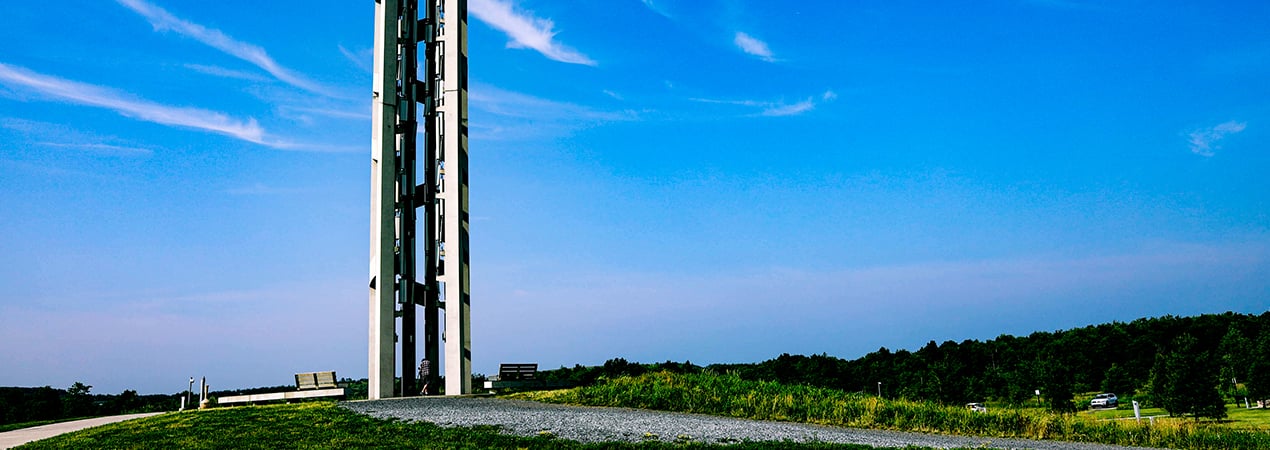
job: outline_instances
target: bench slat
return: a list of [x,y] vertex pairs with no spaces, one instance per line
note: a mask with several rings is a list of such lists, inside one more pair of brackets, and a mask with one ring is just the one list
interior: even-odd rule
[[323,389],[338,388],[334,371],[327,371],[325,372],[319,372],[299,373],[295,374],[296,385],[298,390]]
[[505,363],[500,365],[499,379],[505,381],[528,380],[535,380],[538,363]]
[[326,372],[320,372],[316,373],[316,387],[319,389],[324,389],[335,388],[337,387],[335,375],[335,371],[330,371]]

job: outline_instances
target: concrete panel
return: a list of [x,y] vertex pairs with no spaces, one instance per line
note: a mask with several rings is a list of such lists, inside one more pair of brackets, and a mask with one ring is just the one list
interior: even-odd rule
[[371,198],[369,302],[368,398],[376,399],[394,396],[395,356],[395,234],[396,168],[395,164],[397,107],[396,91],[397,63],[396,57],[387,57],[387,51],[396,52],[398,0],[376,0],[375,48],[372,124]]
[[217,399],[217,404],[222,405],[241,403],[249,403],[269,401],[288,400],[294,400],[327,397],[342,397],[346,394],[344,388],[327,389],[254,394],[222,397]]

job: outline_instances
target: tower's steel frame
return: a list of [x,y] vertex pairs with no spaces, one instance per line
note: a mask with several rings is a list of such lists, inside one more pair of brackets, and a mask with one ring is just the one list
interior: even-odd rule
[[[423,307],[424,360],[429,361],[426,381],[435,381],[440,367],[440,339],[445,340],[445,391],[447,395],[471,394],[470,287],[468,244],[467,51],[467,0],[424,0],[425,8],[419,9],[417,0],[376,0],[374,81],[372,126],[369,330],[369,399],[419,394],[422,384],[435,391],[435,383],[419,383],[415,376],[417,308]],[[395,390],[397,329],[397,317],[400,321],[401,389]],[[439,311],[445,310],[445,335],[439,331]],[[417,183],[417,167],[422,166],[423,183]],[[421,222],[415,210],[425,209]]]

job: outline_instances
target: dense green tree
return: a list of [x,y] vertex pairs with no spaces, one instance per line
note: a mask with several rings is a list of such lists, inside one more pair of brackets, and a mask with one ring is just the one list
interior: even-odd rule
[[63,417],[84,417],[93,415],[93,400],[90,394],[91,386],[78,381],[67,389],[67,394],[63,402],[64,408]]
[[1054,411],[1067,413],[1076,411],[1077,407],[1073,401],[1074,395],[1074,384],[1070,370],[1064,364],[1050,360],[1044,363],[1042,371],[1043,375],[1043,382],[1042,393],[1047,401],[1049,408]]
[[36,388],[0,387],[0,424],[16,423],[33,421],[58,419],[62,417],[63,406],[61,401],[62,391],[47,386]]
[[1252,400],[1270,400],[1270,329],[1262,333],[1252,355],[1249,375],[1245,383],[1247,394]]
[[1218,372],[1209,354],[1199,349],[1200,342],[1190,334],[1185,334],[1175,340],[1169,351],[1162,352],[1156,356],[1156,363],[1151,375],[1152,379],[1153,399],[1172,416],[1190,415],[1196,417],[1222,418],[1226,416],[1225,406],[1218,387]]
[[134,390],[125,390],[106,404],[109,410],[105,412],[108,414],[120,414],[136,412],[142,405],[137,392]]
[[[1035,332],[1025,336],[1003,335],[989,341],[931,341],[915,351],[883,349],[849,360],[823,354],[807,356],[786,354],[757,364],[713,364],[709,370],[734,373],[746,379],[810,385],[873,394],[881,380],[885,395],[953,404],[991,400],[1018,404],[1032,401],[1034,389],[1043,389],[1046,398],[1060,402],[1073,399],[1074,395],[1053,395],[1102,389],[1125,397],[1140,392],[1139,398],[1159,406],[1150,396],[1160,390],[1150,383],[1153,372],[1163,378],[1163,372],[1154,370],[1160,348],[1181,354],[1189,365],[1211,368],[1209,384],[1222,390],[1230,385],[1229,373],[1247,372],[1246,378],[1236,375],[1240,381],[1270,400],[1270,375],[1255,377],[1255,373],[1270,374],[1270,353],[1263,349],[1260,338],[1270,338],[1270,312],[1258,315],[1228,313],[1185,317],[1168,316],[1096,325],[1068,330]],[[544,371],[539,378],[592,384],[603,378],[637,374],[647,370],[691,371],[697,367],[679,363],[640,364],[615,358],[601,367],[580,366]],[[1183,351],[1170,346],[1181,335],[1191,335],[1193,346]],[[1241,362],[1243,341],[1256,342],[1251,353],[1262,353]],[[1197,364],[1198,358],[1208,358],[1205,364]],[[1056,409],[1067,410],[1065,405],[1055,404]]]
[[1234,397],[1237,388],[1235,381],[1247,381],[1253,361],[1253,343],[1237,328],[1231,327],[1227,334],[1223,337],[1218,350],[1221,361],[1220,375],[1224,389],[1230,397]]
[[1132,395],[1136,389],[1135,382],[1128,371],[1123,368],[1117,363],[1112,363],[1110,367],[1105,371],[1103,380],[1101,384],[1101,388],[1103,392],[1115,393],[1121,396]]

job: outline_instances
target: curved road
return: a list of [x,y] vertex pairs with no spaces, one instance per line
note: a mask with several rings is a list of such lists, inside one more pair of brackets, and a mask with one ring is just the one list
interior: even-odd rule
[[1083,443],[942,435],[833,427],[783,422],[760,421],[703,415],[619,408],[581,407],[492,398],[415,397],[411,398],[348,402],[340,404],[351,410],[376,417],[426,421],[445,426],[496,425],[508,433],[530,436],[548,433],[560,438],[586,442],[626,441],[635,442],[650,439],[666,441],[687,440],[709,443],[728,443],[746,440],[761,441],[817,441],[891,447],[918,446],[940,448],[974,447],[979,448],[1060,450],[1101,450],[1137,448]]
[[63,422],[27,428],[4,432],[0,432],[0,449],[9,449],[26,443],[51,437],[62,434],[111,423],[156,415],[162,413],[143,413],[93,418],[74,421]]

